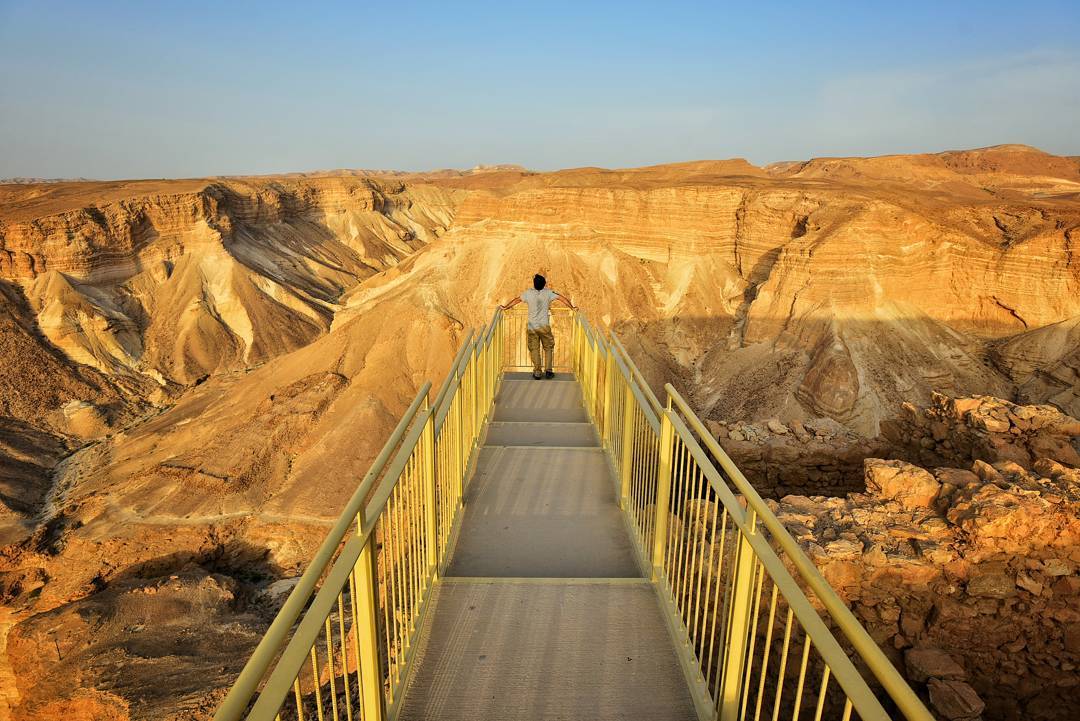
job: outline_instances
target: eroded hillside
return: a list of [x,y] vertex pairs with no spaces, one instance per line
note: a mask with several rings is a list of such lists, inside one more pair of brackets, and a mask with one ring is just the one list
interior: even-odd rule
[[[269,619],[280,580],[296,576],[415,391],[426,379],[441,380],[462,337],[541,270],[596,321],[615,327],[652,383],[675,382],[710,419],[732,421],[829,419],[866,438],[908,402],[926,404],[934,391],[1053,403],[1076,416],[1080,411],[1076,330],[1080,317],[1080,263],[1072,252],[1080,227],[1080,164],[1020,146],[932,156],[825,160],[761,169],[740,161],[694,163],[623,171],[588,169],[539,174],[514,169],[468,174],[0,186],[0,266],[5,324],[2,384],[6,534],[0,590],[13,622],[8,656],[16,662],[17,717],[205,718]],[[222,657],[209,641],[225,625],[232,652]]]

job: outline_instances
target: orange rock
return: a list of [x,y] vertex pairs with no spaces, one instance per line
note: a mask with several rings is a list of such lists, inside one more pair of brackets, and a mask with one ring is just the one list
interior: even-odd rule
[[902,461],[889,461],[878,459],[865,459],[864,464],[864,473],[868,492],[885,499],[898,500],[906,509],[930,507],[941,488],[940,482],[926,470]]

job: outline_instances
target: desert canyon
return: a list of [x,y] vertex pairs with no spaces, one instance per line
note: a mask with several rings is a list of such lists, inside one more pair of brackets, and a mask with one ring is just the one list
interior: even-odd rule
[[464,335],[541,272],[595,321],[613,329],[656,390],[671,381],[687,398],[882,646],[945,719],[1067,719],[1080,703],[1080,273],[1080,160],[1013,145],[924,155],[817,159],[758,167],[742,160],[704,161],[622,170],[587,168],[541,173],[510,166],[424,173],[346,171],[245,178],[0,184],[0,719],[208,720],[301,570],[422,382],[442,380]]

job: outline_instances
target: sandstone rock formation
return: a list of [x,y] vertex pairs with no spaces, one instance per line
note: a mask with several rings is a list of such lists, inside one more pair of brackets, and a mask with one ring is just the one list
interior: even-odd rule
[[866,492],[841,498],[790,496],[772,504],[781,519],[875,638],[915,683],[927,683],[928,698],[944,719],[978,718],[986,702],[988,719],[1069,719],[1080,695],[1080,508],[1080,470],[1040,458],[1031,472],[1010,461],[976,462],[974,469],[942,468],[928,470],[899,461],[866,460]]
[[[932,391],[1050,403],[1077,415],[1075,326],[1080,316],[1080,270],[1071,247],[1080,222],[1080,163],[1029,149],[1010,147],[935,156],[824,160],[763,170],[739,160],[613,171],[591,168],[541,174],[510,168],[414,175],[371,173],[199,180],[0,185],[0,537],[0,596],[12,622],[5,664],[15,670],[16,718],[205,718],[269,618],[264,591],[301,568],[423,379],[441,379],[461,338],[540,269],[598,322],[615,327],[652,383],[674,382],[706,417],[730,422],[776,495],[860,490],[862,457],[879,454],[878,427],[901,412],[902,402],[929,403]],[[1031,455],[1030,468],[986,464],[977,478],[1004,478],[992,504],[960,480],[936,475],[943,505],[1011,509],[1012,488],[1041,489],[1056,471],[1009,421],[1010,444]],[[902,514],[937,514],[943,525],[967,523],[917,498],[894,504]],[[1063,523],[1065,506],[1019,494],[1031,514]],[[205,639],[226,624],[234,647],[228,658],[215,656]],[[982,696],[990,662],[962,657],[971,683]],[[855,516],[875,523],[878,500],[851,507]],[[1026,679],[1032,665],[994,669]],[[1042,565],[1031,580],[1056,588]],[[949,428],[973,436],[962,419]],[[914,419],[901,432],[914,439]]]

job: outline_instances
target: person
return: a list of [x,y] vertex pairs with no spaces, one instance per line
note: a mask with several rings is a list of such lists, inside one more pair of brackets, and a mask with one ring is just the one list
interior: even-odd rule
[[[554,378],[553,363],[555,339],[551,329],[550,308],[553,301],[558,300],[571,309],[576,310],[576,306],[565,296],[546,288],[546,278],[538,273],[533,278],[533,288],[525,290],[519,297],[500,307],[505,311],[524,301],[528,305],[527,334],[527,344],[533,365],[533,377],[538,380],[545,376],[549,379]],[[544,352],[543,375],[541,361],[541,346]]]

